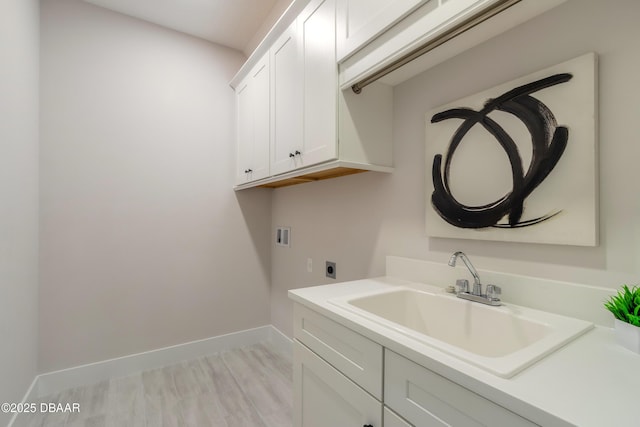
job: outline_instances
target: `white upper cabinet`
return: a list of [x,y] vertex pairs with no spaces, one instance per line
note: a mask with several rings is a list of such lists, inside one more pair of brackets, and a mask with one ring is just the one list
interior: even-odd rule
[[284,33],[276,41],[270,49],[271,67],[271,117],[272,121],[271,138],[271,174],[276,175],[296,168],[303,149],[302,119],[303,97],[301,73],[302,56],[300,50],[301,48],[297,32],[297,24],[295,20]]
[[258,186],[274,188],[368,171],[393,172],[392,126],[393,118],[393,86],[461,52],[567,0],[508,1],[498,0],[295,0],[230,83],[237,95],[238,144],[236,190]]
[[269,132],[270,126],[269,83],[269,56],[265,55],[255,66],[236,88],[237,140],[236,184],[241,184],[261,179],[270,175],[269,168]]
[[421,4],[430,0],[337,0],[337,61],[341,61],[362,46],[377,36]]
[[[507,1],[497,0],[433,0],[423,1],[411,0],[387,1],[377,0],[371,4],[385,3],[394,4],[382,14],[389,20],[396,20],[392,26],[382,31],[384,18],[378,18],[380,22],[372,20],[371,29],[363,39],[356,39],[355,22],[348,23],[357,10],[345,9],[346,4],[356,3],[368,6],[367,0],[339,0],[343,8],[338,15],[339,31],[345,33],[338,40],[339,51],[347,35],[352,34],[353,44],[347,43],[344,56],[339,55],[340,69],[340,84],[342,88],[348,88],[373,76],[385,84],[396,85],[446,60],[558,5],[566,0]],[[398,19],[402,4],[408,7],[410,3],[413,8],[408,16]],[[391,75],[385,76],[389,69],[395,70]],[[343,29],[352,26],[351,33]],[[391,8],[399,8],[393,14]],[[369,26],[362,26],[363,30]]]
[[299,33],[302,46],[303,60],[302,68],[304,101],[303,112],[303,133],[304,145],[300,157],[300,166],[306,166],[337,158],[338,137],[337,132],[337,99],[338,91],[336,53],[335,18],[335,0],[313,0],[298,17]]
[[335,0],[313,0],[298,16],[296,20],[271,47],[271,85],[272,95],[271,174],[275,175],[337,158],[337,67],[335,53]]
[[249,171],[253,156],[253,118],[252,103],[250,97],[250,93],[249,84],[250,76],[247,76],[238,86],[236,90],[236,107],[237,151],[236,176],[236,183],[241,183],[249,180]]

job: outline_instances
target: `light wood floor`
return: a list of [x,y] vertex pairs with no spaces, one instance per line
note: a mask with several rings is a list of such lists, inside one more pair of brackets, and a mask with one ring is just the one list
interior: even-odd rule
[[263,343],[249,347],[228,351],[127,377],[108,380],[91,386],[71,389],[58,394],[42,398],[38,402],[71,403],[80,403],[80,413],[66,413],[32,414],[27,420],[26,426],[69,427],[84,426],[89,427],[194,426],[237,427],[244,426],[291,427],[292,397],[292,367],[290,362]]

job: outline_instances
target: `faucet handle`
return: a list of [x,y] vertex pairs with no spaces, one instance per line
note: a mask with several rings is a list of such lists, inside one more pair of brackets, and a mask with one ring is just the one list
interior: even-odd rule
[[496,301],[500,299],[496,296],[501,294],[501,288],[498,286],[490,284],[486,286],[486,296],[489,300]]
[[457,292],[459,293],[468,292],[468,280],[464,279],[458,279],[457,281],[456,279],[456,284]]

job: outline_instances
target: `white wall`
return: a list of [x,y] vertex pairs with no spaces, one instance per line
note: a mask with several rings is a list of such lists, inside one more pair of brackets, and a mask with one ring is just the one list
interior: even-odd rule
[[[337,261],[338,281],[381,275],[384,271],[384,257],[389,254],[429,260],[445,263],[453,251],[464,250],[478,268],[530,275],[614,288],[623,283],[640,283],[640,197],[638,193],[638,160],[640,156],[638,109],[640,56],[638,52],[640,3],[634,0],[603,1],[599,0],[572,0],[533,20],[452,59],[394,88],[394,157],[396,171],[390,175],[369,173],[279,189],[274,192],[272,214],[273,225],[292,226],[292,249],[272,248],[272,324],[291,335],[291,305],[286,296],[287,289],[331,282],[324,278],[324,260]],[[431,109],[476,92],[578,56],[589,51],[598,52],[600,62],[600,183],[601,243],[596,248],[427,238],[424,229],[425,193],[424,114]],[[314,273],[306,273],[306,261],[310,256],[314,263]]]
[[[37,359],[38,221],[38,90],[39,2],[35,0],[5,0],[0,5],[0,343],[0,402],[19,402],[35,376]],[[7,425],[11,414],[0,413],[0,425]]]
[[268,324],[270,194],[259,190],[236,196],[233,191],[234,137],[234,96],[228,82],[245,59],[238,52],[75,0],[44,0],[42,4],[41,57],[41,268],[39,369],[41,373]]

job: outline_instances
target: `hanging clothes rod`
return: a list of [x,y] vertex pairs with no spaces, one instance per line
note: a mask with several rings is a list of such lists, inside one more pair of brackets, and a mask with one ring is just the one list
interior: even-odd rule
[[363,88],[403,66],[417,58],[427,53],[450,40],[473,28],[501,12],[518,3],[523,0],[503,0],[498,2],[489,8],[474,15],[435,38],[427,42],[423,45],[404,55],[371,75],[352,85],[353,92],[357,94],[361,93]]

